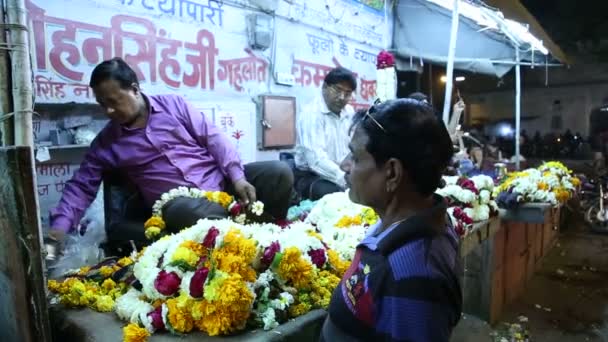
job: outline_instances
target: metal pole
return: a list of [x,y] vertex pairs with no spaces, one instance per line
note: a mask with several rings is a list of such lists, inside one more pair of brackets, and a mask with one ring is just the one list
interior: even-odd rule
[[515,141],[516,169],[519,170],[520,168],[520,136],[521,102],[521,68],[519,63],[520,59],[520,53],[519,46],[516,46],[516,59],[517,63],[515,67],[515,83],[516,87],[515,102]]
[[453,4],[452,15],[452,21],[450,38],[448,55],[446,77],[446,82],[445,97],[443,111],[443,120],[446,125],[448,124],[450,110],[453,81],[453,71],[455,55],[457,37],[459,20],[459,0],[454,0]]
[[7,0],[7,15],[9,26],[9,33],[11,45],[12,77],[12,90],[14,106],[13,107],[14,114],[15,145],[29,146],[33,146],[33,137],[32,118],[33,110],[32,87],[32,72],[31,68],[25,2],[24,0]]
[[[10,75],[10,63],[8,50],[0,48],[0,115],[12,112],[11,88]],[[0,140],[0,146],[14,145],[13,133],[14,135],[13,122],[13,117],[4,120],[0,120],[0,134],[2,137]],[[4,9],[4,5],[3,1],[0,1],[0,28],[3,28],[5,23]],[[0,45],[6,46],[6,34],[3,29],[0,33]]]

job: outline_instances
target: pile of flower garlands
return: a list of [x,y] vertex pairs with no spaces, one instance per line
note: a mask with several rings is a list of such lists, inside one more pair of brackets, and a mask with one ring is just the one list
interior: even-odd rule
[[492,195],[494,188],[494,182],[491,177],[483,175],[479,175],[468,178],[463,176],[444,176],[445,186],[435,192],[445,197],[448,202],[448,211],[455,226],[456,231],[460,236],[464,236],[471,232],[474,223],[484,221],[497,214],[497,207],[496,202],[492,199]]
[[570,199],[580,184],[580,180],[572,175],[572,171],[560,162],[553,161],[547,162],[535,169],[531,168],[523,171],[510,173],[502,183],[496,188],[494,192],[498,205],[505,208],[513,208],[522,203],[548,203],[552,205],[556,205],[564,203]]
[[[356,245],[367,226],[374,223],[377,217],[370,209],[356,205],[348,200],[347,194],[339,194],[321,199],[312,209],[305,222],[297,221],[284,228],[274,224],[241,224],[229,219],[221,220],[201,220],[196,224],[175,234],[165,235],[130,259],[126,259],[103,272],[104,276],[85,280],[70,276],[62,282],[50,281],[49,288],[63,304],[73,307],[87,306],[97,311],[114,311],[122,319],[130,323],[123,329],[124,341],[145,341],[149,335],[160,330],[183,334],[197,330],[212,335],[226,335],[250,328],[272,329],[290,318],[299,316],[314,309],[327,307],[332,293],[349,264]],[[109,279],[132,261],[133,279],[119,282]],[[86,274],[91,270],[84,268],[79,273]]]

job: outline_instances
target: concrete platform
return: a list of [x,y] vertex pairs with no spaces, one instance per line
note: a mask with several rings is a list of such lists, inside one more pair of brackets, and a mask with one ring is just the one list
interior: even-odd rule
[[[77,342],[117,342],[122,341],[122,329],[126,324],[114,314],[96,312],[88,309],[74,310],[62,310],[58,306],[50,309],[54,341]],[[324,310],[316,310],[286,323],[271,331],[255,330],[232,336],[211,337],[202,333],[193,333],[182,337],[164,333],[154,334],[148,342],[195,342],[238,341],[256,342],[289,341],[301,342],[317,341],[326,314]]]

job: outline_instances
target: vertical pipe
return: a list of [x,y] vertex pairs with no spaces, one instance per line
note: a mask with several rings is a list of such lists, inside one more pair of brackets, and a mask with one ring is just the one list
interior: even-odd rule
[[453,71],[455,55],[457,37],[459,20],[459,0],[454,0],[452,12],[452,21],[450,37],[448,56],[446,78],[445,98],[444,102],[443,113],[443,120],[446,125],[448,124],[450,110],[451,104],[451,99],[453,83]]
[[517,63],[515,67],[515,84],[516,88],[515,101],[515,145],[516,165],[516,169],[520,170],[520,138],[521,101],[521,68],[519,63],[520,61],[520,54],[519,45],[516,48],[516,61]]
[[[0,115],[12,112],[11,88],[10,63],[8,50],[4,49],[0,49]],[[0,134],[2,137],[0,140],[0,146],[5,145],[3,146],[13,145],[14,141],[13,136],[14,132],[13,119],[9,118],[0,123]],[[3,27],[5,23],[5,13],[4,2],[0,0],[0,27]],[[6,46],[7,41],[5,32],[3,29],[0,33],[0,45]]]
[[28,146],[33,146],[32,112],[33,110],[32,87],[32,73],[30,59],[25,0],[7,0],[7,17],[9,25],[9,34],[11,46],[12,81],[13,109],[15,113],[14,119],[15,141],[15,145]]

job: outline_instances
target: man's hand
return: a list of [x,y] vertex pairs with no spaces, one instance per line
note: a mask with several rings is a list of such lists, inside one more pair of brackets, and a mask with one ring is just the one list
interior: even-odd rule
[[51,262],[52,263],[56,261],[59,257],[62,251],[63,243],[66,237],[66,233],[60,230],[55,229],[51,229],[47,234],[44,239],[45,250],[46,254],[45,258],[47,262]]
[[248,182],[243,178],[235,182],[234,185],[235,191],[237,195],[245,205],[249,205],[257,200],[256,195],[256,191],[255,187]]
[[462,99],[460,100],[454,104],[453,108],[453,112],[456,113],[461,113],[465,110],[465,106],[466,107],[464,102]]

